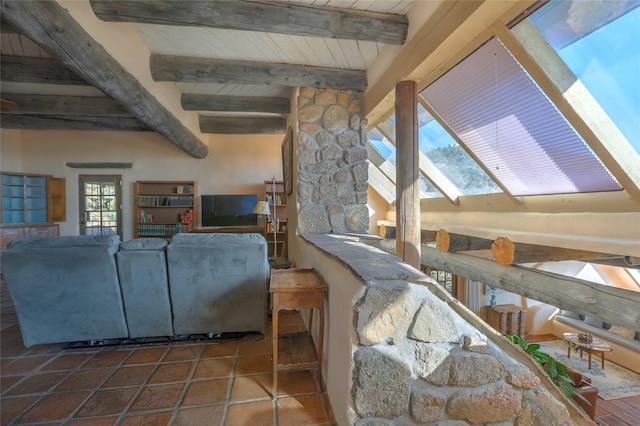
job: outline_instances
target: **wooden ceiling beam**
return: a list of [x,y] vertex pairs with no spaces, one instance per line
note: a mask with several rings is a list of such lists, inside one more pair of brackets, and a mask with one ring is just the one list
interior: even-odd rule
[[14,102],[17,106],[15,110],[5,113],[12,114],[55,115],[91,116],[110,117],[133,117],[133,115],[109,97],[46,95],[16,94],[2,93],[3,99]]
[[201,132],[205,133],[220,134],[284,134],[287,129],[286,119],[275,117],[223,117],[201,116],[199,120]]
[[149,127],[142,123],[136,117],[114,117],[79,115],[40,115],[26,114],[20,115],[1,113],[0,118],[2,124],[2,128],[9,129],[52,130],[88,130],[111,131],[152,131]]
[[91,0],[91,5],[97,17],[105,21],[216,28],[278,33],[291,35],[360,40],[399,45],[405,42],[408,29],[408,18],[400,15],[354,10],[321,7],[285,2],[247,1],[183,1],[151,0],[119,1]]
[[122,105],[148,127],[161,134],[178,147],[195,158],[204,158],[208,153],[208,147],[163,105],[129,72],[115,59],[56,1],[27,1],[5,0],[0,3],[0,11],[8,22],[69,68]]
[[506,237],[498,237],[491,246],[491,252],[494,258],[499,265],[508,265],[528,263],[556,261],[578,260],[585,261],[598,259],[619,258],[621,256],[603,253],[555,247],[521,243],[515,243]]
[[[392,225],[380,224],[379,227],[379,234],[381,238],[388,239],[395,239],[397,227]],[[421,229],[420,232],[421,240],[421,244],[424,244],[436,241],[436,237],[437,235],[436,231]]]
[[493,242],[492,240],[465,235],[450,233],[443,229],[441,229],[437,232],[436,243],[438,249],[443,252],[454,252],[478,250],[490,250]]
[[290,99],[282,97],[257,97],[235,96],[209,95],[189,94],[182,94],[181,101],[183,109],[197,111],[222,111],[245,112],[259,112],[281,114],[287,114],[291,112]]
[[91,85],[76,73],[65,66],[59,60],[48,58],[41,58],[10,56],[2,56],[0,59],[2,65],[0,68],[0,77],[3,82],[27,83],[63,85],[84,86],[89,86]]
[[366,72],[362,71],[277,63],[269,63],[246,61],[233,61],[216,59],[159,55],[151,55],[150,62],[151,73],[154,81],[231,84],[259,84],[338,89],[364,91],[367,85]]

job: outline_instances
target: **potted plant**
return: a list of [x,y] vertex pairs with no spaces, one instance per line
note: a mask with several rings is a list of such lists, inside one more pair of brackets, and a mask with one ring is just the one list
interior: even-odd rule
[[574,397],[574,396],[590,405],[592,404],[577,390],[574,378],[565,365],[558,361],[548,354],[539,350],[540,345],[536,343],[528,343],[525,339],[512,334],[504,336],[510,341],[518,345],[534,359],[539,364],[540,364],[556,386],[560,389],[567,398],[573,401],[576,405],[582,409]]

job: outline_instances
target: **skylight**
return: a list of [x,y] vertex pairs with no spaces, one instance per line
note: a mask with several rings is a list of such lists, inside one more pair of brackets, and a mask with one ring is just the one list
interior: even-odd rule
[[419,148],[460,191],[464,195],[498,193],[502,191],[475,161],[458,143],[429,113],[419,102],[418,107],[418,120]]
[[620,186],[578,134],[520,65],[497,38],[493,38],[425,89],[421,94],[430,106],[485,167],[491,172],[512,195],[519,196],[621,190]]
[[640,85],[637,80],[640,73],[640,6],[640,0],[624,1],[594,0],[586,1],[552,0],[533,14],[530,19],[551,46],[558,54],[573,73],[588,90],[638,153],[640,153]]

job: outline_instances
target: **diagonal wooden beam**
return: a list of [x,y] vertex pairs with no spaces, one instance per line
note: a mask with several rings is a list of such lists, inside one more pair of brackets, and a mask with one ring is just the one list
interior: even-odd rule
[[54,57],[122,105],[147,126],[161,134],[174,144],[195,158],[204,158],[208,153],[208,147],[168,110],[129,72],[115,59],[56,1],[27,1],[3,0],[0,4],[0,10],[5,19],[18,30],[34,41]]
[[286,114],[290,113],[290,101],[288,98],[276,97],[257,97],[235,96],[210,95],[188,94],[182,94],[181,101],[183,109],[187,110],[202,111],[222,111],[245,112],[260,112],[282,114]]
[[286,119],[275,117],[220,117],[200,116],[200,128],[203,133],[226,134],[284,134],[286,131]]
[[595,252],[578,250],[522,243],[515,243],[506,237],[500,237],[495,240],[491,246],[491,252],[494,258],[499,265],[507,265],[528,263],[554,261],[577,260],[585,260],[614,258],[618,258],[621,256]]
[[28,83],[65,85],[88,86],[91,85],[76,73],[65,66],[59,60],[48,58],[40,58],[9,56],[0,56],[1,65],[0,70],[0,77],[3,82]]
[[112,99],[107,97],[77,96],[47,95],[13,94],[7,93],[2,93],[3,99],[12,101],[16,103],[17,108],[7,114],[63,115],[88,116],[115,117],[133,117],[131,113],[127,111]]
[[52,130],[89,130],[112,131],[152,131],[146,125],[134,117],[113,117],[78,115],[34,115],[30,114],[18,115],[1,113],[0,118],[2,124],[2,128],[9,129]]
[[204,27],[269,32],[303,36],[312,36],[329,38],[361,40],[400,45],[406,40],[409,20],[405,16],[364,11],[313,6],[286,2],[244,1],[168,1],[152,0],[118,1],[92,0],[91,5],[97,17],[105,21]]
[[159,55],[151,55],[150,62],[151,73],[154,80],[159,81],[232,84],[257,84],[280,85],[295,87],[307,87],[365,91],[367,84],[365,71],[350,70],[277,63],[269,63],[246,61],[232,61],[216,59]]

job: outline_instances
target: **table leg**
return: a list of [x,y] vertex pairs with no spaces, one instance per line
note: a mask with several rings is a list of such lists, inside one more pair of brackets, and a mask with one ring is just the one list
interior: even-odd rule
[[568,345],[568,350],[567,357],[570,358],[571,347],[572,346]]
[[602,352],[601,355],[602,368],[604,371],[605,367],[605,352]]
[[277,395],[277,385],[278,363],[278,330],[279,296],[275,294],[272,299],[272,356],[273,368],[272,391],[272,398],[275,399]]
[[588,355],[588,369],[591,370],[592,366],[591,362],[592,360],[592,352],[589,350],[587,351]]
[[[321,392],[324,390],[322,374],[323,354],[323,349],[324,327],[324,305],[319,306],[319,326],[318,357],[317,355],[318,361],[318,378]],[[323,299],[320,303],[324,303]]]

